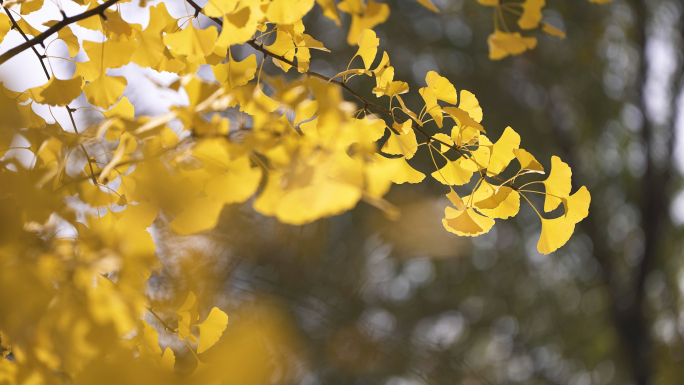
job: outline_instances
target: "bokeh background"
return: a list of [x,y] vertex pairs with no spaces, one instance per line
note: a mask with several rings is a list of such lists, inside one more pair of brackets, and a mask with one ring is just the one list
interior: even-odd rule
[[[441,224],[448,189],[429,177],[419,185],[395,185],[386,198],[401,210],[401,218],[392,222],[380,211],[362,202],[350,212],[303,226],[288,226],[255,213],[249,204],[226,207],[216,230],[192,237],[175,236],[166,225],[170,219],[162,215],[152,228],[162,267],[150,280],[149,295],[159,304],[181,302],[189,289],[199,294],[204,314],[214,305],[223,308],[231,318],[219,346],[234,357],[225,368],[235,373],[235,383],[423,385],[427,384],[680,384],[684,379],[684,259],[682,226],[684,222],[682,131],[681,80],[684,66],[682,2],[673,0],[617,0],[600,6],[585,0],[548,0],[544,20],[568,33],[565,41],[533,31],[540,43],[533,51],[494,62],[489,60],[486,39],[493,29],[492,10],[472,0],[433,0],[442,12],[436,15],[411,0],[387,1],[392,12],[388,21],[374,28],[396,71],[395,79],[408,82],[412,91],[405,99],[410,106],[422,106],[417,90],[424,85],[425,74],[433,69],[449,79],[457,88],[474,92],[484,111],[483,125],[494,140],[510,125],[521,135],[524,146],[549,170],[551,155],[557,155],[572,166],[574,189],[586,184],[593,197],[590,212],[566,246],[548,256],[536,252],[541,223],[532,209],[524,204],[517,218],[498,222],[489,233],[473,239],[448,234]],[[145,71],[132,64],[113,72],[128,77],[126,95],[136,107],[136,115],[163,113],[172,103],[183,103],[184,97],[159,86],[176,80],[172,75]],[[342,28],[322,16],[317,8],[305,18],[306,31],[324,43],[333,53],[314,53],[310,69],[329,76],[344,70],[356,50],[345,43],[349,20],[344,13]],[[41,85],[42,77],[16,77],[16,72],[41,74],[37,60],[27,52],[0,69],[6,87],[17,89]],[[162,344],[174,347],[180,362],[192,366],[193,357],[176,338],[162,335]],[[124,19],[146,25],[148,16],[133,4],[123,4]],[[427,151],[420,153],[409,163],[428,175],[435,169]],[[373,78],[353,78],[348,85],[372,99]],[[178,18],[187,12],[180,0],[166,1],[172,14]],[[54,73],[74,71],[71,63],[52,59]],[[0,47],[2,52],[22,40],[12,31]],[[263,69],[268,76],[296,77],[267,64]],[[247,47],[232,52],[239,60],[254,52]],[[237,125],[244,118],[232,110],[225,113]],[[78,117],[84,125],[94,117],[85,112]],[[79,36],[88,38],[89,31],[74,26]],[[67,48],[55,42],[55,55]],[[199,72],[211,80],[210,67]],[[208,19],[200,17],[201,26],[211,25]]]

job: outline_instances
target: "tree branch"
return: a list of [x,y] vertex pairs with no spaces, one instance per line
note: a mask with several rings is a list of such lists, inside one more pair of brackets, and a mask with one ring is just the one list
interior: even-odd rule
[[74,16],[65,18],[37,36],[32,39],[28,40],[24,43],[15,47],[0,55],[0,65],[20,53],[41,43],[46,39],[66,26],[73,23],[96,15],[100,15],[104,17],[104,11],[109,7],[121,0],[107,0],[106,2],[96,7],[81,14]]

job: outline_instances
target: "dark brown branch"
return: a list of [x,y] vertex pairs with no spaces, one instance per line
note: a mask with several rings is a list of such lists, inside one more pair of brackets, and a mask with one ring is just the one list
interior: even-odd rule
[[121,0],[107,0],[106,2],[96,7],[81,14],[74,16],[65,18],[37,36],[32,39],[28,40],[24,43],[17,46],[0,55],[0,65],[18,54],[43,42],[50,36],[72,23],[97,15],[100,15],[104,17],[104,11],[109,7]]

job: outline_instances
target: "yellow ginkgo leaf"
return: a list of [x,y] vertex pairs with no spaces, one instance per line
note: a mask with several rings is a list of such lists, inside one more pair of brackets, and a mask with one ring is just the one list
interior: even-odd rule
[[454,161],[448,161],[446,165],[437,171],[436,171],[431,174],[433,178],[446,185],[463,185],[469,182],[472,177],[473,172],[462,167],[461,163],[467,160],[463,158],[460,158]]
[[175,359],[175,355],[172,349],[167,347],[164,351],[160,361],[159,360],[158,366],[163,370],[170,373],[174,373]]
[[170,228],[179,235],[185,235],[194,234],[215,228],[218,222],[219,216],[224,205],[224,203],[209,197],[193,198],[186,207],[170,224]]
[[487,41],[489,48],[489,58],[492,60],[499,60],[511,55],[516,55],[536,47],[537,39],[533,37],[522,37],[519,32],[509,33],[496,30],[494,33],[490,34]]
[[478,2],[479,3],[486,6],[497,6],[500,4],[500,0],[477,0]]
[[203,12],[206,16],[211,17],[219,18],[234,11],[239,1],[240,0],[211,0],[203,7]]
[[511,127],[507,127],[502,135],[496,143],[492,147],[491,156],[487,170],[487,175],[493,176],[502,172],[515,157],[513,150],[519,148],[520,142],[520,136]]
[[323,15],[328,18],[334,21],[337,26],[341,26],[340,18],[337,6],[333,0],[316,0],[316,3],[321,7]]
[[53,76],[47,83],[41,86],[33,88],[27,90],[27,94],[36,102],[42,104],[47,104],[53,106],[66,106],[80,95],[83,85],[83,80],[79,75],[67,80],[60,80]]
[[521,16],[518,20],[518,24],[520,28],[525,30],[537,28],[542,19],[542,14],[541,10],[545,5],[545,0],[525,0],[525,2],[521,4],[523,11]]
[[445,152],[449,150],[451,148],[448,146],[452,146],[455,144],[454,143],[450,136],[446,134],[442,133],[438,133],[433,135],[433,138],[438,140],[444,143],[440,143],[440,152],[444,153]]
[[[390,9],[388,4],[377,3],[373,0],[369,0],[368,3],[363,12],[356,12],[352,13],[352,22],[348,33],[347,40],[348,44],[352,45],[356,44],[359,37],[364,30],[373,28],[377,25],[386,21],[390,13]],[[340,10],[343,10],[342,3],[340,3]]]
[[566,33],[561,30],[545,22],[543,22],[542,29],[542,31],[552,36],[558,37],[562,39],[566,39]]
[[532,154],[523,149],[512,149],[515,156],[520,163],[521,166],[521,170],[526,170],[535,172],[543,174],[545,173],[543,167],[536,159]]
[[223,17],[223,27],[216,44],[226,50],[229,47],[236,44],[242,44],[250,40],[257,30],[257,25],[262,20],[264,15],[261,8],[261,1],[253,0],[248,1],[241,1],[237,8],[231,13]]
[[430,87],[424,87],[418,90],[425,103],[425,111],[431,115],[439,128],[443,128],[443,111],[440,105],[438,104],[436,96]]
[[[284,31],[278,30],[276,32],[276,39],[272,44],[266,47],[271,52],[277,55],[281,56],[290,61],[293,61],[296,53],[296,47],[290,34]],[[273,64],[287,72],[292,66],[273,57]]]
[[456,210],[461,211],[466,210],[466,207],[461,197],[450,187],[450,192],[446,195],[449,200],[456,208]]
[[357,52],[354,57],[359,56],[361,57],[364,63],[365,68],[368,70],[373,62],[377,54],[377,48],[379,44],[379,40],[376,35],[375,32],[369,29],[365,29],[360,35],[358,39],[358,44],[359,48]]
[[43,6],[44,4],[44,0],[27,0],[21,3],[20,15],[27,15],[33,12],[40,10]]
[[542,218],[542,228],[540,238],[538,242],[538,251],[544,254],[548,254],[556,250],[565,244],[569,239],[574,231],[575,223],[566,219],[564,216],[553,219],[546,219]]
[[235,61],[229,51],[228,63],[222,63],[212,66],[215,78],[221,83],[225,83],[230,89],[235,88],[246,84],[255,77],[257,67],[256,56],[253,54],[241,61]]
[[138,321],[138,335],[134,339],[139,350],[140,357],[151,358],[154,362],[158,362],[161,358],[162,351],[158,343],[158,332],[144,320],[140,319]]
[[481,123],[483,116],[482,109],[479,104],[479,103],[474,94],[466,90],[462,90],[460,93],[460,99],[458,107],[462,110],[466,111],[470,117],[478,123]]
[[252,168],[251,163],[248,157],[244,156],[230,162],[224,170],[226,171],[209,180],[205,188],[205,193],[215,200],[226,204],[243,202],[249,198],[256,192],[262,177],[262,171],[259,167]]
[[266,15],[269,21],[278,24],[292,24],[296,21],[302,19],[312,8],[315,2],[314,0],[274,0],[269,3]]
[[488,232],[495,223],[494,219],[478,214],[472,207],[462,211],[456,210],[448,206],[445,210],[445,217],[442,221],[445,228],[448,231],[461,236],[477,236]]
[[574,223],[578,223],[588,216],[588,213],[591,200],[590,192],[583,186],[571,196],[562,199],[565,209],[565,219]]
[[462,130],[468,127],[471,127],[481,132],[486,133],[482,125],[476,120],[466,111],[458,107],[447,106],[442,109],[451,118],[455,121]]
[[190,291],[183,305],[179,309],[175,311],[178,321],[178,327],[179,339],[183,340],[187,337],[190,342],[196,343],[197,339],[191,334],[191,328],[199,318],[197,298],[194,293]]
[[315,99],[310,101],[306,101],[301,103],[296,107],[295,114],[295,118],[293,123],[296,127],[303,122],[310,120],[315,114],[318,109],[318,103]]
[[202,353],[213,346],[219,339],[227,326],[228,320],[228,316],[218,308],[213,307],[206,319],[201,323],[196,325],[198,326],[200,335],[199,343],[197,349],[197,354]]
[[399,158],[386,158],[381,155],[376,153],[373,157],[376,166],[374,169],[378,170],[377,177],[385,177],[392,181],[394,184],[413,183],[418,183],[425,179],[425,175],[411,167],[403,157]]
[[411,159],[417,151],[418,144],[416,138],[415,132],[411,130],[407,133],[398,135],[393,132],[383,146],[382,151],[387,154],[398,155],[403,155],[407,159]]
[[482,214],[491,218],[498,218],[505,219],[517,215],[520,207],[520,197],[518,192],[507,186],[502,186],[493,194],[488,198],[475,203],[475,206]]
[[88,41],[83,41],[82,47],[90,60],[86,62],[76,63],[76,70],[75,75],[83,76],[84,80],[89,81],[93,81],[109,68],[118,68],[130,63],[132,57],[138,48],[138,41],[118,41],[108,40],[103,43]]
[[164,43],[170,47],[170,52],[176,56],[186,56],[190,62],[197,63],[212,53],[218,34],[217,30],[214,26],[204,29],[196,29],[191,22],[186,28],[178,32],[165,35],[163,38]]
[[429,71],[426,76],[426,82],[428,86],[433,92],[436,98],[452,105],[456,105],[458,101],[458,96],[455,87],[444,77],[440,76],[437,72],[433,71]]
[[11,22],[6,14],[0,14],[0,43],[1,43],[6,35],[10,30],[12,26]]
[[116,104],[120,97],[123,95],[127,82],[124,77],[114,77],[103,74],[96,79],[83,87],[83,91],[87,98],[88,102],[95,106],[107,109]]
[[572,171],[566,163],[562,162],[560,158],[556,156],[553,156],[551,170],[547,179],[543,182],[546,188],[546,192],[544,208],[545,212],[548,212],[553,210],[561,204],[561,199],[569,196],[572,187],[571,182]]

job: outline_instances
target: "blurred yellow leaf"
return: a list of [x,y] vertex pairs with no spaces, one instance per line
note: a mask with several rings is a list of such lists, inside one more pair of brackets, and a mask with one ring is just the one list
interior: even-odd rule
[[201,323],[196,325],[200,331],[199,343],[197,349],[197,354],[202,353],[213,346],[219,339],[227,326],[228,320],[228,315],[214,306],[210,312],[206,319]]

